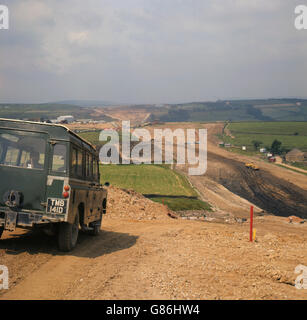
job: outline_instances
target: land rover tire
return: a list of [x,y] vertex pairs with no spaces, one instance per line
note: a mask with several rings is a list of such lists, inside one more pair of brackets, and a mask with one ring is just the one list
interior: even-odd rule
[[78,237],[79,229],[79,214],[77,213],[75,217],[74,222],[73,224],[65,222],[64,222],[59,225],[58,236],[58,245],[60,250],[65,252],[69,252],[70,251],[76,246]]
[[4,230],[4,227],[0,227],[0,239],[2,235],[2,234]]

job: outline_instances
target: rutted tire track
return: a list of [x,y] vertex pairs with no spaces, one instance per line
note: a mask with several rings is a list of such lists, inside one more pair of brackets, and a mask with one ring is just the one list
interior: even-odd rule
[[[259,171],[255,171],[245,168],[244,163],[234,160],[212,153],[208,152],[208,170],[206,174],[212,179],[225,187],[232,192],[248,200],[268,212],[281,216],[295,215],[303,218],[307,218],[307,191],[302,189],[283,179],[276,177],[265,170],[261,169]],[[217,163],[227,168],[228,169],[223,171],[223,176],[217,174],[210,169],[210,162],[216,165]]]

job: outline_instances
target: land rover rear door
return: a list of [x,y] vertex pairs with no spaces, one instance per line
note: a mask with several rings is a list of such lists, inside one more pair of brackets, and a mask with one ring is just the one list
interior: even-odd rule
[[40,132],[36,132],[4,128],[0,128],[0,206],[8,206],[11,199],[9,198],[13,191],[20,195],[19,203],[18,207],[29,210],[44,210],[43,204],[45,198],[47,173],[47,144],[48,134]]

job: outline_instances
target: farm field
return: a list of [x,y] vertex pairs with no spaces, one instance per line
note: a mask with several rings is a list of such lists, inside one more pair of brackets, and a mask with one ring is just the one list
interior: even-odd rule
[[[49,103],[45,104],[0,104],[0,118],[20,119],[29,120],[39,121],[40,118],[47,119],[55,119],[59,116],[68,115],[72,115],[76,118],[84,119],[92,116],[93,110],[89,108],[82,108],[74,105],[58,104]],[[110,118],[102,115],[98,118],[95,119],[102,119],[109,120]]]
[[239,146],[246,145],[248,151],[252,151],[254,149],[252,141],[255,140],[262,142],[261,147],[270,147],[273,141],[276,139],[282,142],[282,147],[290,150],[294,148],[298,148],[303,151],[307,151],[307,122],[243,122],[241,123],[231,123],[227,125],[225,129],[230,131],[230,135],[224,134],[222,138],[225,142],[233,144],[235,146]]
[[125,189],[132,189],[144,195],[154,201],[166,204],[171,209],[175,211],[182,210],[210,210],[210,206],[206,203],[198,199],[197,200],[198,195],[185,178],[184,176],[170,169],[170,166],[166,165],[102,165],[100,169],[102,184],[106,181],[110,182],[111,185]]
[[116,165],[103,165],[100,167],[103,181],[108,181],[118,187],[126,189],[133,189],[138,192],[144,194],[164,195],[171,196],[179,196],[177,195],[192,197],[197,195],[187,182],[184,177],[173,171],[166,165]]

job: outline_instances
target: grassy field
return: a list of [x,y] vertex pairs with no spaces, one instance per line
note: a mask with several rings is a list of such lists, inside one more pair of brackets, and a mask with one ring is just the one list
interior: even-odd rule
[[103,144],[103,142],[101,141],[99,141],[99,136],[101,131],[99,130],[95,131],[90,131],[82,132],[78,132],[78,135],[85,139],[86,140],[90,142],[94,145],[98,146]]
[[227,129],[230,130],[232,137],[224,135],[223,140],[236,146],[246,145],[248,151],[253,151],[254,149],[252,141],[255,140],[260,141],[263,143],[259,146],[269,148],[274,140],[276,139],[282,142],[282,147],[290,150],[294,148],[298,148],[303,151],[307,151],[307,122],[243,122],[241,123],[232,123],[228,124]]
[[307,170],[307,163],[299,162],[293,162],[295,163],[291,163],[291,165],[304,170]]
[[106,181],[110,182],[111,185],[126,189],[132,189],[144,195],[154,201],[166,204],[171,209],[175,211],[182,210],[210,210],[210,205],[196,198],[198,195],[188,182],[185,177],[170,169],[170,166],[166,165],[102,165],[100,169],[102,184]]
[[296,168],[292,168],[288,167],[278,164],[275,164],[278,166],[286,169],[289,170],[299,173],[305,175],[307,175],[306,173],[296,170],[294,169]]

